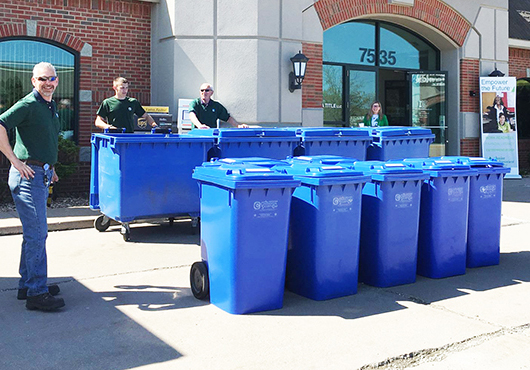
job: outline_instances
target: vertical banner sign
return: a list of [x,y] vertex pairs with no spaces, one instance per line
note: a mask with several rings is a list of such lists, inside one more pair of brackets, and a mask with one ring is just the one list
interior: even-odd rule
[[517,127],[516,118],[516,77],[480,77],[480,106],[481,120],[482,156],[486,158],[494,158],[501,162],[503,162],[505,166],[510,168],[510,172],[505,176],[508,178],[520,178],[519,172],[518,157]]

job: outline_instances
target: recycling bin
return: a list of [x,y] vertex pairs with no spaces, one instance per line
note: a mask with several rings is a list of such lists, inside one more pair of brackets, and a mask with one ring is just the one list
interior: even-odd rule
[[129,240],[130,235],[129,222],[136,220],[172,217],[182,215],[198,218],[200,210],[199,192],[196,181],[192,179],[192,170],[206,160],[208,150],[215,145],[215,139],[207,137],[191,137],[183,135],[153,134],[112,134],[93,134],[91,138],[92,149],[90,207],[95,210],[99,209],[105,218],[96,220],[95,225],[99,231],[104,231],[110,224],[110,219],[121,222],[123,226],[122,233],[125,240]]
[[310,127],[306,128],[296,128],[297,135],[301,138],[301,144],[302,150],[296,154],[308,156],[325,155],[335,155],[356,158],[359,160],[365,160],[366,156],[367,147],[371,144],[372,140],[368,131],[355,128],[323,127]]
[[367,147],[366,160],[379,160],[383,161],[408,158],[420,158],[429,156],[429,150],[430,146],[434,140],[435,136],[430,129],[415,127],[386,126],[386,127],[363,128],[368,131],[372,139],[372,143]]
[[477,173],[468,165],[456,163],[449,160],[428,158],[407,158],[401,162],[415,168],[422,169],[430,177],[423,182],[421,196],[420,225],[418,247],[418,274],[431,278],[442,278],[465,274],[466,270],[466,249],[468,224],[470,178]]
[[291,160],[289,166],[274,167],[278,170],[292,175],[301,182],[301,186],[295,189],[291,205],[290,226],[290,241],[287,257],[286,286],[290,291],[315,300],[325,300],[357,293],[360,231],[361,196],[363,184],[370,178],[361,172],[336,165],[331,166],[296,160]]
[[274,159],[284,159],[289,156],[292,156],[295,151],[300,145],[300,138],[296,136],[296,132],[292,130],[279,129],[275,128],[227,128],[225,129],[210,129],[192,130],[189,135],[209,136],[216,139],[218,152],[210,157],[230,158],[251,157],[256,156]]
[[195,286],[195,281],[199,281],[204,289],[208,289],[211,303],[230,313],[241,314],[282,308],[283,304],[288,235],[289,216],[292,191],[301,183],[291,175],[275,172],[269,168],[246,164],[221,164],[217,166],[208,165],[195,168],[193,176],[200,185],[201,215],[201,252],[203,261],[195,264],[196,270],[190,272],[192,291],[202,294]]
[[500,162],[491,159],[468,157],[443,157],[443,158],[468,165],[478,172],[471,179],[470,184],[467,247],[467,267],[476,267],[498,265],[500,260],[500,238],[503,177],[511,171]]
[[427,177],[422,170],[414,169],[399,163],[387,163],[379,161],[355,162],[355,169],[362,171],[372,179],[364,185],[362,193],[359,275],[360,281],[376,287],[387,287],[412,283],[416,280],[421,183]]

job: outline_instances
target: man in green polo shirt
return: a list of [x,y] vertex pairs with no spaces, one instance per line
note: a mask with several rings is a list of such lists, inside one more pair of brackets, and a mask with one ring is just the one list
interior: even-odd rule
[[188,109],[190,119],[196,128],[202,129],[215,128],[217,127],[217,119],[228,122],[230,124],[235,127],[244,128],[248,128],[247,124],[241,124],[230,115],[224,106],[220,103],[211,99],[214,91],[212,85],[208,83],[203,83],[200,88],[200,97],[191,102]]
[[[41,62],[34,66],[31,80],[34,87],[33,91],[21,99],[8,110],[0,115],[0,150],[11,163],[8,182],[23,229],[23,238],[19,271],[21,276],[19,281],[17,299],[26,299],[26,309],[52,311],[65,306],[64,299],[53,297],[60,292],[56,285],[47,286],[47,259],[46,250],[47,228],[47,205],[48,189],[51,182],[59,181],[53,166],[57,160],[60,123],[55,102],[51,99],[58,84],[58,78],[54,66],[49,63]],[[6,130],[16,129],[16,142],[13,150],[10,145]]]
[[139,102],[135,99],[127,96],[129,87],[129,83],[127,79],[123,77],[117,77],[113,82],[113,89],[115,92],[115,96],[105,99],[102,103],[98,110],[95,122],[95,126],[102,129],[125,128],[127,133],[134,133],[134,125],[133,116],[134,114],[146,120],[149,125],[156,127],[157,125],[154,120],[143,108]]

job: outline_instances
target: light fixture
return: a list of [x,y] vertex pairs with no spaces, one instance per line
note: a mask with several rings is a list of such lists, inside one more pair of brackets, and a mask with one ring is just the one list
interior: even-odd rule
[[305,76],[307,63],[309,59],[303,54],[299,50],[299,53],[294,56],[290,59],[292,63],[293,72],[290,72],[289,77],[289,91],[292,92],[297,89],[301,89],[301,85],[303,80]]
[[500,71],[495,67],[495,70],[488,75],[490,77],[502,77],[506,75]]

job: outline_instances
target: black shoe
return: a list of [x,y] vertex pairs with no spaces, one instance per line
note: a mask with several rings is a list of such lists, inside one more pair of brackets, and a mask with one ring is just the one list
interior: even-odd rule
[[65,306],[65,301],[61,298],[57,298],[53,297],[50,293],[45,293],[40,295],[34,296],[28,296],[26,302],[26,308],[29,310],[35,310],[50,311],[58,309]]
[[[55,296],[59,294],[60,293],[60,289],[58,285],[54,284],[48,286],[49,293],[53,296]],[[27,293],[28,289],[26,288],[22,289],[18,289],[17,295],[17,299],[20,300],[26,300],[27,298]]]

